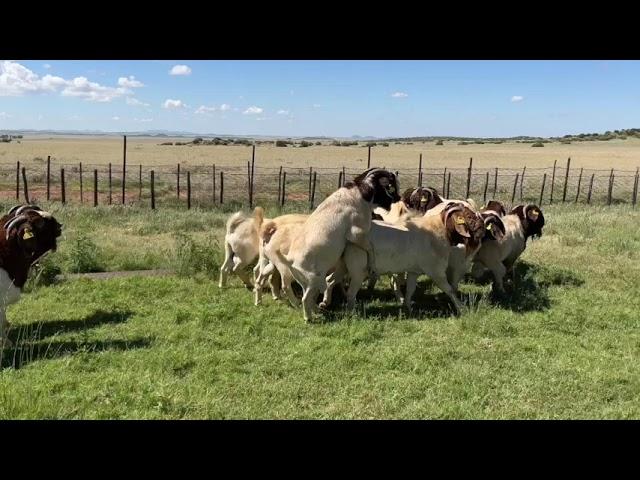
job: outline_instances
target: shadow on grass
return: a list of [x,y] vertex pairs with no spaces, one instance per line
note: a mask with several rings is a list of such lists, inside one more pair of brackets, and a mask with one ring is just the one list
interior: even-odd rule
[[32,362],[45,359],[51,359],[83,352],[87,353],[111,350],[123,351],[132,349],[145,348],[151,345],[153,339],[140,337],[124,340],[65,340],[45,339],[54,335],[94,328],[104,324],[117,324],[125,322],[133,313],[126,311],[106,312],[99,310],[82,319],[77,320],[42,322],[35,324],[27,324],[11,330],[10,337],[15,346],[0,351],[0,368],[11,368],[19,369]]
[[[542,311],[549,309],[551,305],[548,291],[550,286],[557,286],[578,287],[584,284],[583,280],[573,272],[565,269],[550,268],[518,260],[514,266],[513,280],[508,274],[505,278],[505,293],[501,294],[493,291],[487,294],[487,298],[491,304],[517,312]],[[491,283],[492,277],[490,273],[486,273],[478,283],[485,284]]]

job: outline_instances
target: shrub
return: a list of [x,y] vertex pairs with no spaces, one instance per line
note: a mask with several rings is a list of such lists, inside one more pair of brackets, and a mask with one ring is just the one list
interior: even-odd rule
[[533,147],[544,147],[544,144],[541,142],[537,142],[530,145]]
[[213,278],[218,272],[220,265],[216,255],[213,253],[220,251],[219,245],[217,241],[211,237],[208,237],[205,242],[201,242],[184,233],[181,232],[174,234],[176,245],[175,255],[173,259],[173,267],[177,275],[182,276],[189,276],[199,272],[203,272],[208,276]]
[[440,146],[444,145],[443,144],[443,141],[442,140],[438,140],[435,144],[435,145]]
[[315,145],[319,146],[317,145],[321,145],[323,144],[319,141],[318,140],[315,144]]
[[194,139],[192,143],[195,145],[200,144],[204,141],[203,140],[201,137],[198,137]]
[[300,144],[300,147],[308,147],[313,145],[313,143],[312,142],[308,142],[303,140]]
[[384,147],[389,147],[389,143],[385,142],[384,142],[380,144]]
[[287,141],[281,140],[277,140],[275,143],[276,147],[287,147],[288,143]]
[[566,144],[571,144],[571,141],[567,140],[563,140],[559,143]]
[[72,273],[77,273],[98,272],[105,270],[100,264],[100,255],[98,247],[85,233],[81,232],[72,243],[67,263],[68,271]]
[[459,144],[457,145],[468,145],[472,142],[461,141],[457,143]]

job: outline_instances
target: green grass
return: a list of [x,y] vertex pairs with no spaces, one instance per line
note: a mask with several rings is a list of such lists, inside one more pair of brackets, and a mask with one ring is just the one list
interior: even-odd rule
[[451,317],[448,303],[427,280],[420,283],[427,289],[417,297],[419,309],[409,317],[395,304],[387,280],[381,280],[373,297],[363,293],[358,313],[332,312],[323,323],[305,325],[301,312],[265,296],[263,307],[253,307],[252,296],[234,276],[228,289],[220,291],[214,281],[222,255],[219,245],[226,215],[219,212],[124,210],[118,208],[52,209],[65,227],[65,237],[49,261],[68,272],[75,240],[83,233],[96,244],[99,263],[106,271],[127,266],[182,269],[183,276],[74,281],[35,287],[7,311],[13,326],[11,336],[19,347],[5,351],[0,372],[0,418],[639,418],[640,364],[640,213],[625,207],[543,207],[547,224],[542,239],[530,243],[517,268],[516,283],[509,298],[491,300],[488,285],[462,284],[468,307],[462,317]]

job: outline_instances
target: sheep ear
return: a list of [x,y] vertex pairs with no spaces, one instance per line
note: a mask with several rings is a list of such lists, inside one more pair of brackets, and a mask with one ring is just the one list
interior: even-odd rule
[[453,219],[454,221],[454,227],[457,233],[466,238],[470,238],[471,236],[469,232],[468,228],[462,215],[454,215]]

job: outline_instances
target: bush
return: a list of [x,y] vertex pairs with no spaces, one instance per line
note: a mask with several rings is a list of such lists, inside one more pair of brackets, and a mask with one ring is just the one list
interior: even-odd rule
[[384,147],[389,147],[389,143],[385,142],[384,142],[380,144]]
[[300,144],[300,147],[308,147],[313,145],[313,143],[312,142],[308,142],[303,140]]
[[72,273],[77,273],[98,272],[105,270],[100,264],[100,255],[98,247],[86,234],[80,232],[72,244],[67,263],[68,271]]
[[559,143],[566,144],[571,144],[571,141],[567,140],[563,140]]
[[435,144],[435,145],[440,146],[444,145],[443,144],[443,141],[442,140],[438,140]]
[[321,145],[323,144],[319,141],[318,141],[314,144],[318,146]]
[[39,286],[44,286],[53,284],[56,276],[62,273],[61,269],[57,264],[55,258],[51,254],[38,261],[30,270],[29,275],[29,279],[25,287],[25,291],[30,291]]
[[457,143],[459,144],[457,145],[468,145],[472,142],[461,141]]
[[276,147],[287,147],[288,143],[287,141],[281,140],[277,140],[275,143]]
[[201,272],[212,278],[218,273],[220,265],[214,252],[219,252],[220,248],[218,242],[210,236],[205,242],[200,242],[185,233],[180,232],[175,234],[176,247],[175,256],[173,260],[173,267],[177,275],[182,276],[190,276],[196,273]]
[[173,142],[166,142],[159,144],[162,146],[171,145],[169,146],[173,145]]
[[541,142],[537,142],[530,145],[533,147],[544,147],[544,144]]
[[622,140],[626,140],[627,138],[627,136],[622,135],[621,134],[618,138]]
[[192,143],[195,145],[200,144],[204,141],[203,140],[201,137],[198,137],[194,139]]

